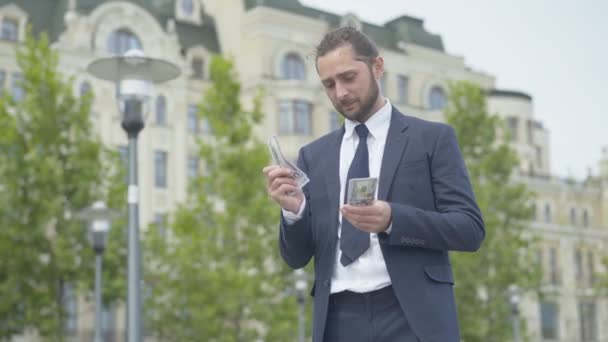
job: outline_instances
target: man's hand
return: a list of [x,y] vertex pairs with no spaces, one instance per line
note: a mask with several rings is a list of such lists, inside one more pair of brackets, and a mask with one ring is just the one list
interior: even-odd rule
[[291,169],[286,168],[275,165],[264,167],[263,172],[267,179],[267,189],[269,196],[284,209],[293,213],[297,214],[304,199],[303,191],[297,187],[297,182],[293,179]]
[[346,204],[340,209],[344,219],[347,219],[353,226],[363,231],[371,233],[376,233],[385,232],[388,228],[391,222],[391,207],[386,201],[375,200],[372,205],[366,206],[354,206]]

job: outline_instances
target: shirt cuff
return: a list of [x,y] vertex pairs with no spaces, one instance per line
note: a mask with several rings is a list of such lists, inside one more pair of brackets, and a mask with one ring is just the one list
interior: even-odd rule
[[390,234],[392,230],[392,221],[391,223],[385,231],[386,234]]
[[306,205],[306,199],[304,196],[304,198],[299,209],[297,215],[292,212],[284,209],[282,209],[282,214],[285,221],[288,225],[292,225],[293,224],[302,218],[303,212]]

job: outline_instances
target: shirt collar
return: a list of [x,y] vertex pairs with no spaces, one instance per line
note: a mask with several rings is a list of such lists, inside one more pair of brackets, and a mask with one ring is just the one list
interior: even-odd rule
[[[371,136],[377,139],[387,134],[391,116],[392,106],[389,100],[385,98],[385,104],[365,122]],[[354,133],[354,128],[361,123],[349,119],[345,119],[345,129],[344,138],[349,139],[353,137]]]

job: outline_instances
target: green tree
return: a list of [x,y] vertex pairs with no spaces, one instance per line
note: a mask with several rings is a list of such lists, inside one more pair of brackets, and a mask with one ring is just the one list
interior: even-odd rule
[[445,112],[447,122],[454,127],[473,185],[474,191],[486,225],[486,237],[479,251],[473,254],[461,253],[452,253],[452,259],[456,275],[455,290],[463,341],[505,341],[511,337],[511,312],[506,291],[511,284],[516,284],[525,291],[532,293],[538,289],[540,280],[539,267],[535,260],[534,253],[536,240],[524,234],[533,214],[531,205],[532,195],[522,183],[517,182],[512,178],[518,164],[518,158],[508,144],[508,136],[501,133],[502,122],[498,116],[489,114],[487,110],[485,92],[476,85],[465,82],[451,84],[449,92],[449,102]]
[[178,341],[253,341],[257,339],[272,341],[284,341],[292,339],[296,332],[295,299],[287,292],[292,283],[289,272],[280,260],[276,241],[279,217],[277,208],[267,197],[262,168],[270,162],[266,144],[255,138],[253,130],[263,117],[260,109],[262,93],[253,99],[253,110],[246,110],[240,102],[241,87],[230,61],[219,56],[213,58],[210,65],[211,86],[207,90],[199,110],[200,118],[208,121],[213,131],[212,137],[199,139],[200,159],[205,165],[205,173],[191,182],[188,200],[176,211],[167,242],[153,229],[148,230],[144,255],[147,267],[145,278],[150,289],[146,307],[150,329],[163,340]]
[[[49,46],[47,37],[34,38],[29,31],[25,43],[17,49],[17,62],[24,76],[20,84],[24,97],[14,98],[6,92],[0,99],[0,203],[0,338],[5,340],[28,329],[35,329],[43,338],[54,341],[63,341],[67,313],[64,307],[67,286],[88,295],[92,286],[94,260],[85,225],[75,214],[97,200],[106,200],[112,207],[122,202],[117,194],[121,187],[112,182],[119,174],[114,155],[105,150],[93,133],[89,117],[92,95],[78,97],[73,95],[73,79],[66,80],[58,71],[58,55]],[[117,262],[125,252],[121,230],[115,226],[110,238],[105,278],[107,283],[106,300],[110,301],[123,294],[116,291],[122,279],[124,261]]]

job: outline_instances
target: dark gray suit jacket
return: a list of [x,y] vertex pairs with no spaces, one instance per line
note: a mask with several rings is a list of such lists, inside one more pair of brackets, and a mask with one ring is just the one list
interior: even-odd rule
[[[459,332],[453,290],[454,279],[447,251],[476,251],[485,237],[484,225],[457,142],[453,128],[445,124],[431,122],[403,115],[394,106],[380,171],[378,199],[387,201],[392,207],[392,230],[390,234],[379,233],[381,248],[396,295],[412,329],[422,342],[444,342],[459,341]],[[297,164],[311,179],[304,189],[307,203],[301,219],[290,226],[282,219],[279,237],[281,256],[291,268],[303,268],[314,256],[315,278],[312,293],[314,297],[313,342],[322,342],[326,322],[332,275],[336,254],[340,186],[339,173],[340,147],[345,128],[341,128],[301,148]]]

